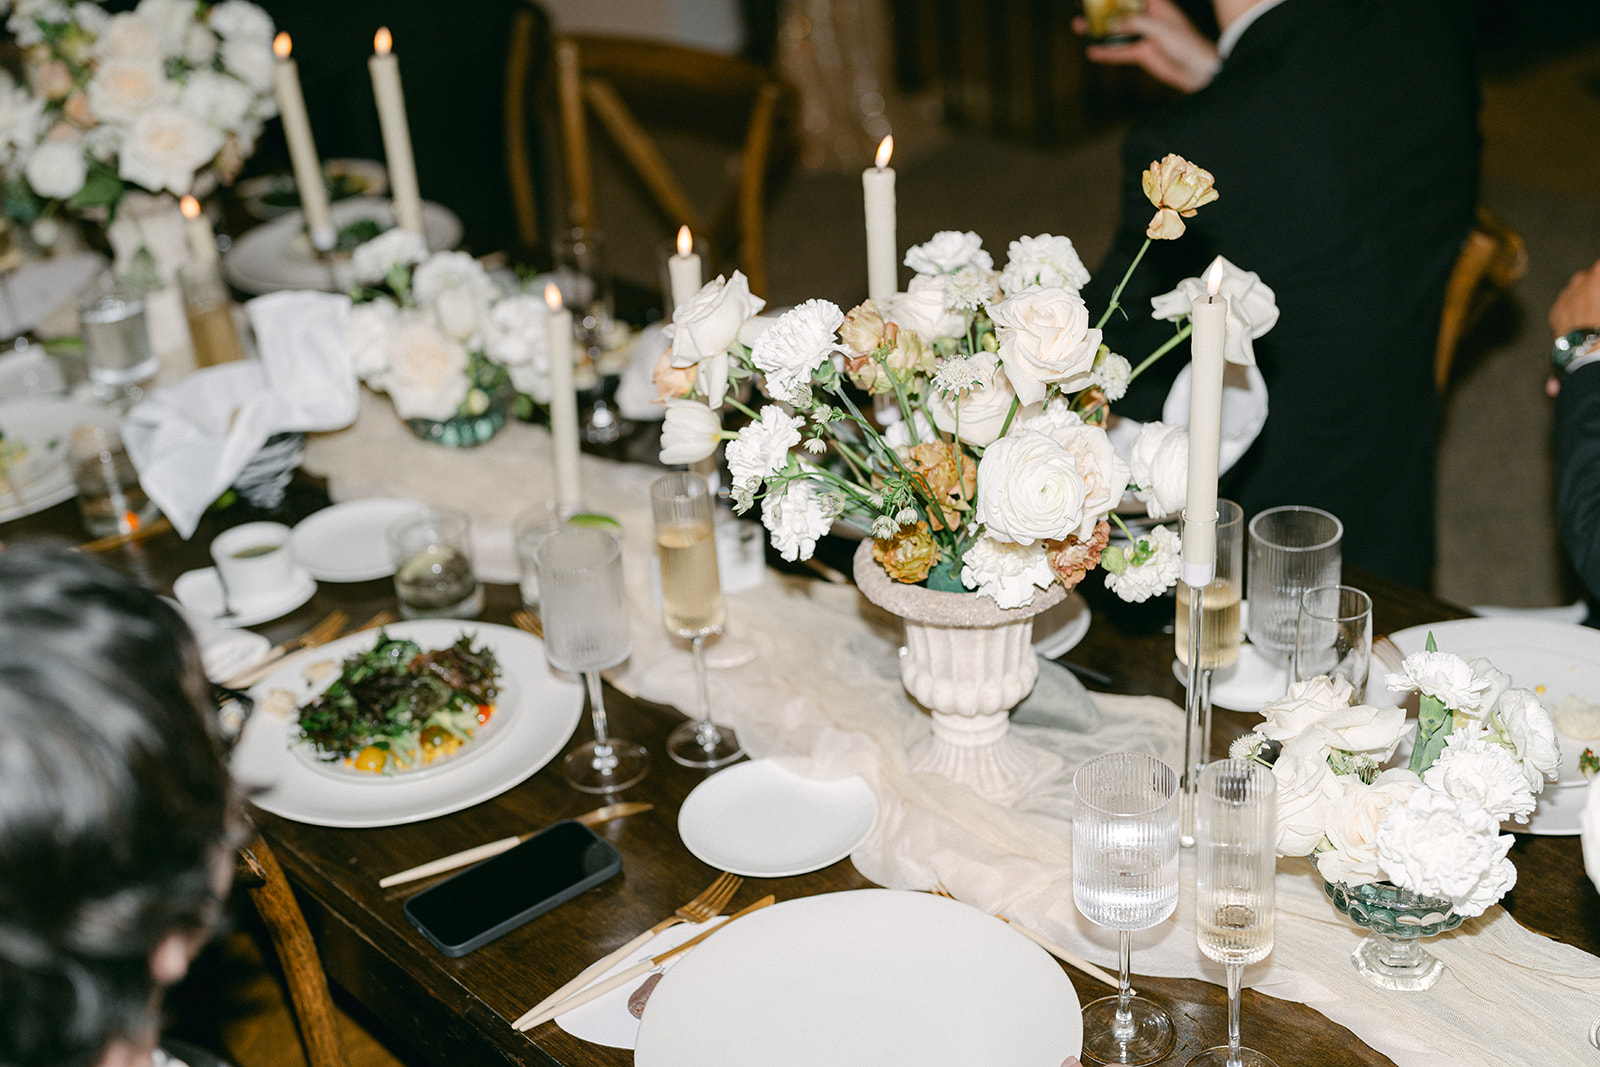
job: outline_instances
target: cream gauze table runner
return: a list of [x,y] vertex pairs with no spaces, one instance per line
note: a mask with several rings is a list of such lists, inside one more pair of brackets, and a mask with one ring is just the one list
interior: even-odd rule
[[[889,888],[928,889],[941,882],[957,897],[987,911],[1006,914],[1114,972],[1118,939],[1078,916],[1071,894],[1071,773],[1086,759],[1110,750],[1145,750],[1176,764],[1182,735],[1182,711],[1164,699],[1095,694],[1090,721],[1073,730],[1015,725],[1016,735],[1048,756],[1018,803],[1000,807],[940,778],[909,771],[905,752],[930,731],[928,716],[903,692],[898,675],[898,621],[870,605],[853,588],[771,574],[760,587],[729,597],[725,659],[740,649],[755,654],[741,666],[711,672],[715,719],[736,728],[750,756],[778,758],[797,771],[822,779],[857,774],[872,784],[880,804],[879,822],[851,858],[863,875]],[[1310,1005],[1404,1067],[1596,1064],[1600,1056],[1586,1038],[1600,1007],[1600,958],[1527,931],[1499,906],[1426,944],[1449,968],[1425,994],[1375,990],[1357,975],[1348,956],[1364,932],[1335,911],[1306,860],[1279,861],[1276,943],[1269,961],[1245,970],[1245,985],[1269,995]],[[454,451],[416,440],[382,399],[364,393],[362,415],[349,430],[313,437],[304,467],[327,478],[334,500],[406,495],[472,513],[480,576],[497,582],[517,580],[509,526],[518,511],[553,494],[549,441],[544,429],[518,422],[478,450]],[[622,522],[634,649],[631,660],[608,677],[624,692],[685,709],[694,705],[690,654],[660,626],[652,585],[654,551],[648,487],[660,470],[582,457],[586,505]],[[1171,920],[1134,936],[1134,974],[1189,977],[1224,984],[1224,969],[1201,956],[1194,940],[1192,851],[1185,851],[1180,902]],[[1272,1021],[1245,1016],[1245,1034]]]

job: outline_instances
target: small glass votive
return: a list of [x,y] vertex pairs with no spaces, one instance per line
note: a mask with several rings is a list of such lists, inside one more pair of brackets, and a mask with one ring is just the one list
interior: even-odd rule
[[78,493],[78,498],[85,528],[95,538],[131,533],[156,516],[157,509],[140,486],[137,472],[128,456],[119,433],[115,428],[91,423],[78,427],[73,433],[68,453],[68,461]]
[[441,508],[398,520],[386,531],[392,559],[396,566],[394,582],[401,613],[404,618],[475,618],[483,609],[483,591],[473,568],[470,518],[463,512]]
[[233,316],[233,304],[217,261],[187,263],[179,269],[178,278],[197,366],[205,367],[243,359],[245,354]]

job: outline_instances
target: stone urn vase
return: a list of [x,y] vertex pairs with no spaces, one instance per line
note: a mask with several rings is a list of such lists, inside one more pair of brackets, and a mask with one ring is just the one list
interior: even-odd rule
[[1063,600],[1069,592],[1058,584],[1037,592],[1029,606],[1001,610],[991,598],[973,593],[944,592],[893,581],[872,557],[872,541],[866,539],[857,550],[853,566],[856,583],[868,600],[903,620],[905,637],[901,655],[901,681],[909,694],[932,712],[932,736],[911,752],[913,769],[933,772],[960,783],[999,803],[1013,799],[1033,774],[1036,758],[1009,734],[1009,711],[1031,692],[1040,671],[1032,644],[1033,618]]

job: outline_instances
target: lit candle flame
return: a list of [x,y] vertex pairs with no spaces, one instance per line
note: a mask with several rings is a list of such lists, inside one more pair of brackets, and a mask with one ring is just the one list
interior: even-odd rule
[[180,211],[185,218],[190,220],[198,218],[200,214],[200,205],[197,199],[191,195],[185,195],[180,202]]
[[290,35],[286,32],[279,32],[273,40],[273,51],[278,60],[286,60],[290,55],[292,45]]
[[876,153],[875,162],[876,167],[880,169],[886,167],[889,162],[893,149],[893,135],[886,135],[881,141]]
[[1213,263],[1206,275],[1208,299],[1214,298],[1219,293],[1223,272],[1222,261],[1220,255]]
[[544,293],[544,298],[547,305],[552,312],[560,310],[563,306],[562,297],[559,288],[552,282],[547,282]]
[[678,232],[676,245],[678,255],[683,256],[688,256],[691,252],[693,248],[693,242],[691,233],[687,225],[683,225]]
[[374,43],[374,50],[377,55],[383,56],[391,54],[393,44],[391,32],[387,27],[381,27],[375,32]]

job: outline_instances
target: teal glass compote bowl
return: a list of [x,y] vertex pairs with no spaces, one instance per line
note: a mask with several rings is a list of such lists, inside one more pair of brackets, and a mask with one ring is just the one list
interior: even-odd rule
[[1324,889],[1336,908],[1352,921],[1371,932],[1352,953],[1352,961],[1358,972],[1368,981],[1381,988],[1399,991],[1420,991],[1430,988],[1445,971],[1445,964],[1421,946],[1419,941],[1459,927],[1465,918],[1454,912],[1448,899],[1422,896],[1386,881],[1355,886],[1324,881]]

